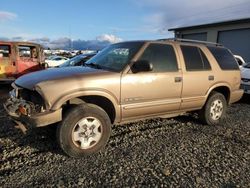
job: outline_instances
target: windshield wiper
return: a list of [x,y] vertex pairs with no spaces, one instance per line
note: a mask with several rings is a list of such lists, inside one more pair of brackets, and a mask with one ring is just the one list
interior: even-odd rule
[[91,62],[92,63],[87,63],[86,65],[86,63],[83,65],[87,66],[98,69],[103,69],[101,68],[103,67],[98,64],[93,63]]

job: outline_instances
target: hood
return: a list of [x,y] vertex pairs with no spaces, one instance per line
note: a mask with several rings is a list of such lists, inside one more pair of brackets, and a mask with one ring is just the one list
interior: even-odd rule
[[53,68],[45,70],[35,72],[27,74],[18,78],[15,82],[16,85],[29,89],[33,89],[35,85],[42,82],[52,80],[63,79],[78,76],[76,77],[80,77],[84,75],[92,74],[96,74],[104,72],[108,72],[107,71],[99,69],[95,69],[88,67],[67,67],[63,68]]
[[244,78],[250,79],[250,68],[246,68],[242,67],[241,70],[241,77]]

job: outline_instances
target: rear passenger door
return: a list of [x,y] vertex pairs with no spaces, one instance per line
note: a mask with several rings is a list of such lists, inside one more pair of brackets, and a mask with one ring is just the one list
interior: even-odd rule
[[155,115],[173,111],[179,110],[181,101],[182,78],[182,74],[179,68],[177,59],[174,48],[171,44],[154,43],[150,43],[145,49],[142,54],[137,60],[145,60],[150,62],[153,66],[153,70],[149,72],[144,72],[134,73],[131,71],[122,75],[121,84],[121,95],[122,117],[123,120],[128,120],[135,117],[143,117]]
[[180,48],[182,52],[182,57],[184,62],[183,75],[183,81],[182,100],[181,109],[186,109],[200,107],[204,102],[206,94],[208,90],[214,83],[214,77],[211,66],[203,50],[197,46],[181,45]]

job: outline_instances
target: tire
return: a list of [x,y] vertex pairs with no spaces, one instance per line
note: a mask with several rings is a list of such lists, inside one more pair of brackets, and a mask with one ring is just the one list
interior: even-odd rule
[[198,112],[199,118],[202,122],[202,123],[210,125],[216,125],[220,124],[222,120],[225,116],[227,107],[227,103],[225,98],[224,95],[218,92],[212,91],[207,100],[205,104],[202,109]]
[[65,113],[63,119],[61,123],[57,128],[57,138],[59,145],[64,152],[69,156],[79,158],[77,157],[81,157],[95,153],[101,150],[107,143],[110,136],[111,130],[111,123],[109,117],[105,111],[101,108],[95,105],[91,104],[82,104],[71,108]]
[[45,69],[49,68],[49,64],[47,63],[43,63],[45,64],[42,64]]

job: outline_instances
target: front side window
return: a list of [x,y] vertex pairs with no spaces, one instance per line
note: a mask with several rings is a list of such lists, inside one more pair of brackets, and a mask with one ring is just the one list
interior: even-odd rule
[[60,57],[58,57],[53,60],[57,61],[62,60],[62,58]]
[[121,42],[123,43],[119,43],[111,45],[107,47],[100,52],[95,56],[89,60],[84,64],[87,66],[91,66],[95,68],[106,69],[112,71],[118,72],[122,71],[131,60],[134,56],[137,53],[144,43],[145,42]]
[[0,58],[6,58],[10,57],[10,52],[11,54],[10,50],[10,46],[8,45],[0,45]]
[[152,72],[169,72],[178,71],[177,59],[176,58],[175,52],[172,46],[167,44],[150,44],[145,50],[139,60],[145,60],[153,64],[153,68]]
[[207,70],[211,70],[211,67],[207,58],[203,52],[198,47],[190,46],[186,46],[182,45],[181,48],[183,55],[185,63],[186,69],[188,71],[198,71]]

